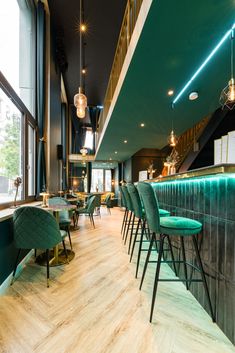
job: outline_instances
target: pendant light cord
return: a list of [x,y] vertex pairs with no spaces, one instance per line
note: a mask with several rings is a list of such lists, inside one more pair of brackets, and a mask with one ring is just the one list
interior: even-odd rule
[[82,22],[82,0],[80,0],[80,30],[79,28],[80,32],[79,31],[80,35],[79,38],[80,54],[80,73],[79,77],[80,83],[80,89],[82,89],[82,28],[81,30]]
[[234,35],[234,31],[232,28],[231,35],[231,77],[234,78],[234,74],[233,61],[234,54],[233,51],[233,45]]

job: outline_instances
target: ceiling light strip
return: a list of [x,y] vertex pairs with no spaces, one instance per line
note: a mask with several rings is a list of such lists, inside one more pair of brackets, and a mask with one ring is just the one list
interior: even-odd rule
[[221,46],[230,35],[233,30],[235,27],[235,23],[234,23],[231,29],[226,32],[226,33],[220,41],[216,46],[205,60],[201,65],[190,79],[179,93],[173,101],[173,104],[175,104],[179,99],[192,82],[198,75],[201,71],[207,64],[215,54]]

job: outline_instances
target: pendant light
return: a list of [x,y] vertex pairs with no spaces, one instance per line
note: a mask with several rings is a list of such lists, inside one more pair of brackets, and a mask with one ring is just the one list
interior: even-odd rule
[[[175,147],[177,145],[178,139],[178,138],[174,131],[173,126],[173,119],[172,122],[172,128],[170,134],[167,139],[168,143],[171,147]],[[173,104],[172,106],[172,110],[174,108]]]
[[231,60],[231,78],[228,83],[228,84],[222,91],[220,97],[220,103],[222,106],[222,108],[226,107],[231,110],[235,107],[235,87],[234,74],[233,59],[234,61],[233,54],[233,45],[234,35],[234,31],[232,28],[231,35],[231,52],[230,56]]
[[76,113],[79,119],[80,118],[84,118],[86,113],[87,103],[87,98],[83,92],[82,91],[82,57],[83,59],[82,53],[82,49],[83,45],[82,40],[82,33],[85,32],[86,28],[86,27],[82,22],[82,0],[80,0],[80,18],[79,37],[80,54],[79,81],[79,88],[78,92],[74,97],[74,104],[76,108]]

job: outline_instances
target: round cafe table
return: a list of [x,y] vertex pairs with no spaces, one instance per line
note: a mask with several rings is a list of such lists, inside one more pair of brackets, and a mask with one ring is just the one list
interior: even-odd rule
[[[59,249],[59,245],[56,245],[50,252],[50,258],[49,265],[52,266],[58,266],[63,265],[70,262],[74,257],[75,255],[74,251],[67,249],[67,251],[68,259],[67,259],[63,249]],[[47,207],[43,208],[47,211],[52,211],[59,225],[59,216],[61,211],[69,211],[75,209],[76,209],[76,205],[60,204],[56,205],[51,205]],[[44,251],[43,253],[38,256],[37,255],[36,262],[40,265],[46,266],[46,254]]]

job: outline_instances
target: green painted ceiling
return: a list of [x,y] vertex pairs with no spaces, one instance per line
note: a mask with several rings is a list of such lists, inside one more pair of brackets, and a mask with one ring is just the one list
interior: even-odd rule
[[[116,104],[96,157],[103,160],[111,158],[122,161],[127,159],[141,148],[161,148],[166,145],[167,137],[173,124],[178,135],[198,121],[218,108],[220,92],[230,78],[230,39],[227,40],[175,105],[174,109],[171,108],[172,97],[167,97],[167,91],[171,88],[175,90],[175,97],[213,49],[226,32],[230,29],[235,21],[235,0],[199,0],[195,1],[183,0],[154,0],[151,7]],[[198,91],[200,97],[195,101],[188,101],[188,94],[193,91]],[[139,128],[142,122],[146,124],[144,128]],[[122,143],[126,138],[127,144]]]

